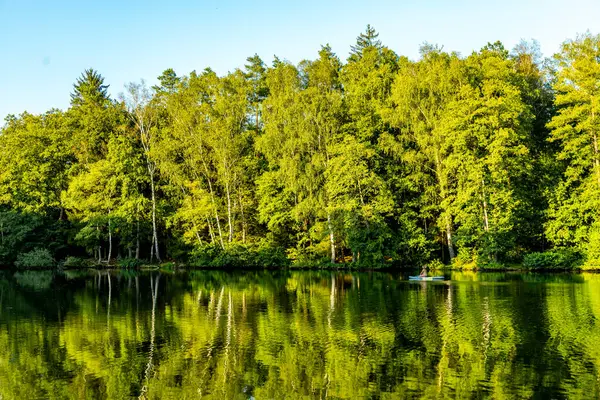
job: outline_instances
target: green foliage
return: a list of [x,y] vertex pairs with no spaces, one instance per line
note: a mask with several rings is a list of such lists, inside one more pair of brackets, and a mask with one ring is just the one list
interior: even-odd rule
[[16,255],[44,246],[57,260],[73,254],[104,262],[123,256],[161,261],[161,254],[172,260],[207,266],[333,266],[340,263],[362,268],[421,264],[436,259],[467,269],[519,262],[523,254],[551,246],[581,248],[590,267],[600,263],[600,235],[596,229],[600,207],[600,90],[600,37],[586,34],[564,44],[553,65],[542,60],[536,43],[521,42],[511,53],[498,41],[466,56],[445,52],[440,45],[423,44],[418,61],[400,56],[383,44],[374,28],[367,25],[345,63],[326,44],[313,59],[294,64],[276,57],[270,67],[257,55],[247,58],[245,68],[221,75],[210,69],[178,76],[172,68],[164,71],[152,89],[143,82],[129,84],[121,103],[110,99],[102,74],[89,68],[75,81],[69,110],[8,117],[0,137],[0,264],[13,264]]
[[24,112],[19,118],[10,119],[0,135],[0,205],[5,205],[16,211],[33,212],[43,214],[52,214],[61,209],[60,194],[66,187],[68,183],[68,171],[74,160],[68,140],[69,131],[64,114],[59,111],[53,110],[41,115],[35,116]]
[[90,260],[86,258],[76,257],[73,256],[69,256],[59,264],[64,268],[85,268],[93,266],[94,263]]
[[117,264],[120,268],[125,269],[136,269],[143,265],[143,261],[139,259],[131,258],[122,258],[117,261]]
[[170,262],[165,262],[161,263],[159,267],[160,267],[161,270],[174,271],[177,269],[177,263],[176,263],[172,261],[168,261]]
[[55,261],[51,254],[49,250],[42,248],[37,248],[28,252],[19,254],[15,262],[15,266],[19,269],[32,269],[47,268],[51,268],[55,266]]
[[556,249],[543,252],[535,252],[524,255],[522,265],[524,268],[533,270],[540,269],[556,269],[571,270],[579,268],[582,264],[583,258],[581,253],[575,250],[569,249]]
[[53,271],[18,271],[13,276],[17,284],[23,288],[32,289],[37,291],[46,290],[50,288],[54,280],[54,275]]
[[600,227],[598,222],[589,228],[587,242],[585,246],[585,260],[584,269],[600,269]]
[[558,146],[556,157],[561,167],[559,180],[549,190],[549,220],[546,226],[546,235],[555,245],[587,248],[590,237],[590,228],[600,222],[598,218],[600,207],[600,156],[598,144],[598,135],[600,124],[600,88],[597,83],[600,78],[600,37],[587,34],[574,40],[565,42],[560,53],[555,56],[558,68],[553,86],[556,93],[555,105],[558,110],[548,125],[551,130],[550,141]]
[[104,85],[104,78],[96,71],[92,69],[87,69],[82,74],[76,81],[76,82],[73,86],[74,90],[71,94],[71,104],[75,106],[86,104],[100,105],[107,102],[109,98],[107,91],[109,85]]
[[332,265],[329,258],[324,254],[311,246],[305,247],[300,243],[297,248],[289,249],[287,251],[287,256],[291,261],[293,267],[306,268],[320,268]]
[[476,269],[478,265],[478,255],[477,250],[466,247],[461,247],[458,252],[457,256],[452,260],[452,266],[456,268],[472,269]]
[[43,225],[43,219],[35,214],[27,213],[20,213],[9,211],[2,211],[0,215],[0,263],[6,265],[12,264],[15,260],[16,254],[29,251],[33,249],[32,244],[34,245],[41,240],[41,236],[39,232]]
[[209,245],[193,250],[189,265],[193,266],[210,267],[247,268],[283,268],[289,265],[289,261],[283,249],[269,245],[248,246],[238,245],[231,245],[227,246],[223,249],[217,245]]
[[365,50],[374,49],[378,51],[382,49],[382,43],[378,38],[379,34],[371,25],[367,25],[366,29],[364,33],[360,33],[356,40],[356,45],[351,46],[351,51],[349,59],[350,61],[354,61],[360,59],[365,51]]
[[[254,398],[262,399],[334,398],[338,399],[469,398],[521,399],[526,398],[599,398],[600,392],[597,382],[600,354],[596,338],[600,337],[600,280],[597,274],[560,274],[452,273],[452,286],[403,282],[396,274],[319,271],[217,271],[168,274],[153,272],[103,271],[65,276],[46,271],[29,271],[0,276],[4,324],[11,328],[0,330],[0,374],[3,378],[0,394],[5,399],[139,398],[182,399],[205,397],[220,399]],[[149,362],[154,371],[145,375]]]
[[68,243],[73,234],[68,223],[64,221],[57,221],[52,218],[31,212],[4,211],[0,211],[0,265],[12,265],[16,259],[17,254],[26,253],[38,247],[43,247],[49,250],[54,257],[59,258],[65,257],[67,252],[71,251],[76,252],[80,250],[78,247]]
[[427,264],[427,265],[430,271],[431,270],[436,271],[444,269],[446,266],[439,260],[432,260],[432,261]]

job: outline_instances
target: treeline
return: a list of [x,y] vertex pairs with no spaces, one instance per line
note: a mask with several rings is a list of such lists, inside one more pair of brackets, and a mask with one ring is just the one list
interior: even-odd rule
[[457,265],[495,265],[525,261],[531,263],[583,261],[592,266],[600,259],[600,159],[597,136],[600,129],[600,37],[589,34],[565,42],[553,59],[542,60],[537,44],[524,42],[510,51],[497,41],[466,57],[424,44],[418,62],[398,55],[382,44],[370,26],[357,39],[345,64],[325,45],[316,58],[294,65],[276,57],[269,67],[256,55],[247,59],[245,68],[220,77],[209,68],[180,77],[170,68],[158,78],[159,85],[149,88],[143,82],[129,84],[120,99],[111,99],[102,75],[90,68],[74,83],[70,109],[8,117],[0,135],[0,263],[7,265],[46,256],[46,263],[72,256],[105,261],[143,259],[151,261],[172,260],[193,265],[314,265],[343,262],[361,266],[406,265],[436,260]]

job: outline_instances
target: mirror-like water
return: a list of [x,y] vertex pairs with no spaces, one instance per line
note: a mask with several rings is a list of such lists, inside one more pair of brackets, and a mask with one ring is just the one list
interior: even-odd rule
[[74,273],[30,272],[0,275],[0,399],[72,398],[136,398],[163,399],[202,398],[225,399],[344,398],[598,398],[600,394],[600,275],[477,274],[453,273],[449,282],[408,282],[402,274],[306,272],[245,272],[197,271],[183,274],[106,272],[91,271]]

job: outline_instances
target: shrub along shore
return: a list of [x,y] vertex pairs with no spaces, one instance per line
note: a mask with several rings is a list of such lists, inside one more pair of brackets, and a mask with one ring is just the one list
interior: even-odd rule
[[[326,260],[303,265],[295,264],[282,254],[264,253],[253,253],[242,247],[235,253],[212,254],[211,258],[206,258],[199,263],[190,265],[171,261],[151,264],[144,260],[133,258],[117,258],[108,263],[91,258],[84,258],[69,256],[64,260],[57,262],[53,259],[50,252],[44,249],[39,249],[20,255],[15,263],[16,269],[39,270],[57,269],[64,270],[89,269],[114,269],[133,270],[156,269],[169,271],[203,269],[244,269],[248,270],[265,269],[313,269],[358,270],[415,270],[421,266],[399,264],[390,262],[373,265],[350,263],[331,263]],[[490,262],[479,265],[475,263],[445,265],[437,260],[430,261],[427,265],[430,272],[441,272],[451,270],[490,271],[513,271],[517,272],[536,271],[546,272],[583,271],[593,271],[597,268],[584,265],[582,255],[572,250],[553,250],[545,252],[528,253],[521,264],[503,264],[495,262]]]
[[257,55],[248,58],[245,66],[221,77],[209,68],[182,76],[167,68],[151,88],[143,82],[126,84],[123,95],[112,99],[102,74],[89,68],[74,82],[69,109],[8,116],[0,132],[0,264],[20,268],[109,266],[136,268],[143,264],[230,267],[389,268],[427,264],[472,269],[600,269],[600,85],[600,37],[589,33],[564,42],[559,54],[543,59],[536,42],[522,42],[510,50],[497,41],[467,55],[443,51],[441,46],[423,44],[418,60],[410,60],[385,46],[370,25],[359,37],[344,61],[326,44],[314,56],[295,65],[277,57],[268,65]]

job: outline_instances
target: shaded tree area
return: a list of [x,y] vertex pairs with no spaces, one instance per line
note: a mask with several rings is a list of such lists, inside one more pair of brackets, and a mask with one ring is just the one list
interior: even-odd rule
[[520,262],[530,252],[571,250],[593,267],[600,254],[600,230],[597,216],[600,203],[600,159],[597,134],[600,129],[600,37],[587,34],[566,42],[553,60],[543,60],[536,42],[522,42],[510,51],[497,41],[465,57],[425,43],[418,60],[412,61],[387,48],[370,25],[358,38],[345,62],[325,44],[313,59],[293,64],[276,57],[270,67],[257,54],[248,58],[245,68],[220,76],[209,68],[183,76],[168,68],[159,78],[156,86],[130,82],[119,99],[111,98],[101,73],[89,68],[74,82],[69,110],[8,117],[0,135],[0,263],[11,265],[19,254],[45,248],[57,262],[70,255],[110,264],[118,260],[176,261],[193,265],[265,266],[346,264],[359,266],[410,265],[436,260],[457,265],[495,265]]

